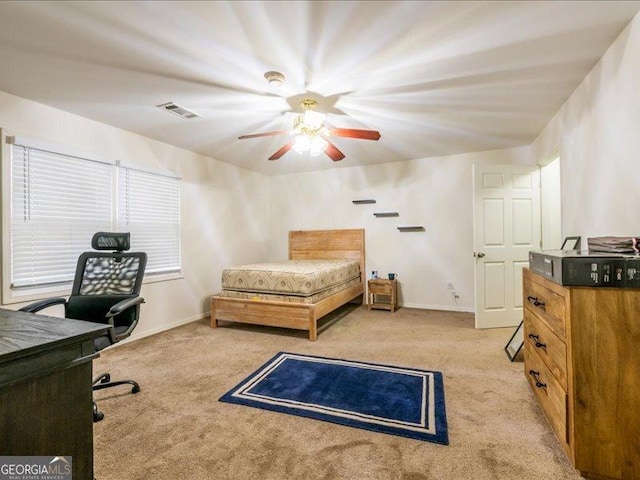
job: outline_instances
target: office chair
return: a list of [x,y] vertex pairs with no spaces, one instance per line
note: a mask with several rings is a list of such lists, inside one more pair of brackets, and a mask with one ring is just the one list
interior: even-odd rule
[[[91,244],[94,251],[82,253],[78,260],[71,294],[67,300],[63,298],[51,298],[36,302],[19,310],[34,313],[55,305],[64,305],[65,318],[81,320],[105,324],[109,326],[107,332],[94,340],[95,351],[100,351],[130,336],[138,322],[140,306],[145,300],[139,296],[147,259],[146,252],[127,252],[130,247],[130,233],[120,233],[98,232],[93,236]],[[112,381],[109,373],[102,373],[93,379],[93,391],[125,384],[132,385],[132,394],[140,391],[139,384],[132,380],[124,380]],[[98,409],[94,400],[93,409],[94,423],[101,420],[105,417]]]

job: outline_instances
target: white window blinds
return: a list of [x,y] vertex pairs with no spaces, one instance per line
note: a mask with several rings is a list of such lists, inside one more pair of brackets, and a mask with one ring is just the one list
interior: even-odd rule
[[179,272],[181,268],[180,247],[180,179],[141,171],[125,167],[118,167],[118,230],[131,232],[131,250],[147,252],[148,257],[146,273],[151,274]]
[[112,223],[112,165],[19,145],[13,145],[12,165],[11,222],[11,282],[12,288],[53,284],[73,280],[77,257],[84,251],[89,250],[93,233],[102,230],[109,230]]

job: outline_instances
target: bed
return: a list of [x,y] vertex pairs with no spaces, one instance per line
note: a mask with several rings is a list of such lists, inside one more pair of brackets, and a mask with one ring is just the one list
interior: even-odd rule
[[[309,341],[317,340],[317,324],[319,319],[339,307],[360,297],[359,302],[363,302],[366,279],[364,239],[364,229],[336,230],[289,231],[289,266],[294,265],[294,275],[289,277],[280,291],[271,291],[274,284],[282,283],[282,279],[265,266],[251,265],[246,270],[258,271],[258,277],[251,279],[243,272],[227,269],[223,272],[223,291],[211,297],[211,327],[216,329],[219,320],[303,330],[309,331]],[[332,265],[333,273],[327,274],[326,268],[323,279],[333,275],[335,282],[329,283],[317,277],[302,277],[309,273],[309,264]],[[354,262],[357,270],[354,275]],[[343,268],[339,274],[337,268]]]

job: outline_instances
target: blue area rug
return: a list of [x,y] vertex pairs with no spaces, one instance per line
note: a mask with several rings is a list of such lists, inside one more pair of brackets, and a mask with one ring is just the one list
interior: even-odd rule
[[448,437],[442,374],[438,372],[280,352],[236,387],[221,397],[219,401],[244,405],[316,419],[369,430],[448,445]]

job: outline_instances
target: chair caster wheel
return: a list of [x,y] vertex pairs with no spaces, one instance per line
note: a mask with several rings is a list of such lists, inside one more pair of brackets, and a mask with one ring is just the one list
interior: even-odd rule
[[132,387],[131,393],[134,394],[140,392],[140,387],[137,385],[136,385]]
[[104,414],[98,410],[97,404],[96,404],[94,400],[92,409],[93,417],[93,423],[98,422],[104,419]]
[[109,383],[111,380],[110,374],[105,374],[101,380],[100,383]]

